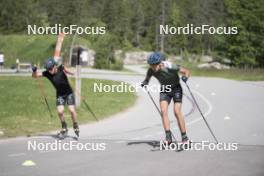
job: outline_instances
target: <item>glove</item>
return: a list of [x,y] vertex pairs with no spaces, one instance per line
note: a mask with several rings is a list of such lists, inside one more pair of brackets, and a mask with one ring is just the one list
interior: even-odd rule
[[37,71],[37,67],[35,66],[34,67],[33,65],[32,70],[34,73]]
[[182,81],[186,83],[188,79],[188,77],[184,76],[181,77]]
[[141,84],[142,89],[143,88],[149,84],[145,81],[144,80]]

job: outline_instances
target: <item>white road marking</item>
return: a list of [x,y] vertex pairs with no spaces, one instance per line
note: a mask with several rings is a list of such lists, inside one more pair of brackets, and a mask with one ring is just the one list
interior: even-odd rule
[[30,136],[32,137],[28,138],[29,140],[32,139],[51,139],[51,137],[49,136]]
[[22,164],[22,166],[35,166],[37,164],[31,160],[25,160]]
[[229,120],[232,119],[228,116],[225,116],[224,119],[225,120]]
[[125,143],[125,141],[115,141],[117,142],[113,142],[116,143]]
[[212,92],[211,95],[214,96],[217,94],[214,92]]
[[15,157],[27,155],[24,153],[13,153],[15,154],[10,154],[7,156],[11,157]]
[[144,138],[149,138],[153,136],[154,135],[145,135]]
[[[198,91],[192,90],[192,91],[202,98],[208,106],[208,110],[204,113],[204,117],[207,117],[212,111],[213,107],[209,100],[204,96],[200,93]],[[202,117],[195,119],[185,124],[188,126],[197,122],[203,119]]]
[[49,151],[40,151],[40,153],[48,153],[53,151],[51,150],[47,150]]

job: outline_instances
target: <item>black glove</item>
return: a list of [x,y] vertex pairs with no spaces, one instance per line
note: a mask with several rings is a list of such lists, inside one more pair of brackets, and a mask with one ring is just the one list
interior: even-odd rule
[[141,84],[142,89],[143,88],[149,84],[145,81],[144,80]]
[[182,81],[186,83],[188,79],[188,77],[184,76],[181,77]]
[[37,67],[36,66],[32,66],[32,71],[35,73],[37,71]]

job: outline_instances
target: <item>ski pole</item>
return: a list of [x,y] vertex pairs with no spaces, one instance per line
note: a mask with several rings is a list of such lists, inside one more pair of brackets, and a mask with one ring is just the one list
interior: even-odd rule
[[92,110],[91,108],[85,100],[85,98],[84,97],[80,95],[80,93],[78,89],[75,89],[75,91],[77,95],[78,96],[79,96],[84,103],[89,112],[90,112],[96,121],[99,121],[95,114]]
[[46,105],[49,112],[51,118],[53,118],[53,116],[48,102],[45,94],[44,89],[43,82],[37,78],[38,79],[38,83],[40,90],[41,93]]
[[88,104],[85,100],[84,97],[81,96],[78,90],[75,90],[75,91],[77,94],[81,99],[84,103],[89,112],[90,112],[96,121],[99,121],[95,114],[92,110]]
[[90,112],[92,114],[96,121],[99,121],[94,113],[88,104],[84,99],[83,101],[86,107]]
[[[149,92],[145,86],[144,87],[145,89],[148,94],[148,95],[150,98],[156,109],[159,113],[161,117],[161,119],[162,117],[163,119],[162,114],[154,100],[150,92]],[[174,139],[176,143],[177,146],[178,144],[176,138],[173,134],[174,133],[171,133],[173,138],[174,138]]]
[[187,83],[186,81],[185,84],[190,93],[191,96],[196,106],[204,121],[210,132],[217,144],[218,144],[218,141],[211,128],[210,127],[210,126],[207,121],[198,104],[190,88]]

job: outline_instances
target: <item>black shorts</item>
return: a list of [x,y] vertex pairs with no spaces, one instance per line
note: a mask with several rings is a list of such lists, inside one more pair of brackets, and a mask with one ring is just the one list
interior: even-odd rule
[[179,85],[173,88],[172,89],[170,92],[160,92],[160,102],[163,101],[167,101],[168,103],[168,105],[171,101],[172,98],[175,104],[176,103],[182,103],[183,92],[182,89],[181,85]]
[[73,94],[74,93],[72,93],[68,95],[58,96],[57,95],[56,101],[56,105],[58,106],[62,105],[64,106],[65,104],[70,105],[75,105],[75,98]]

